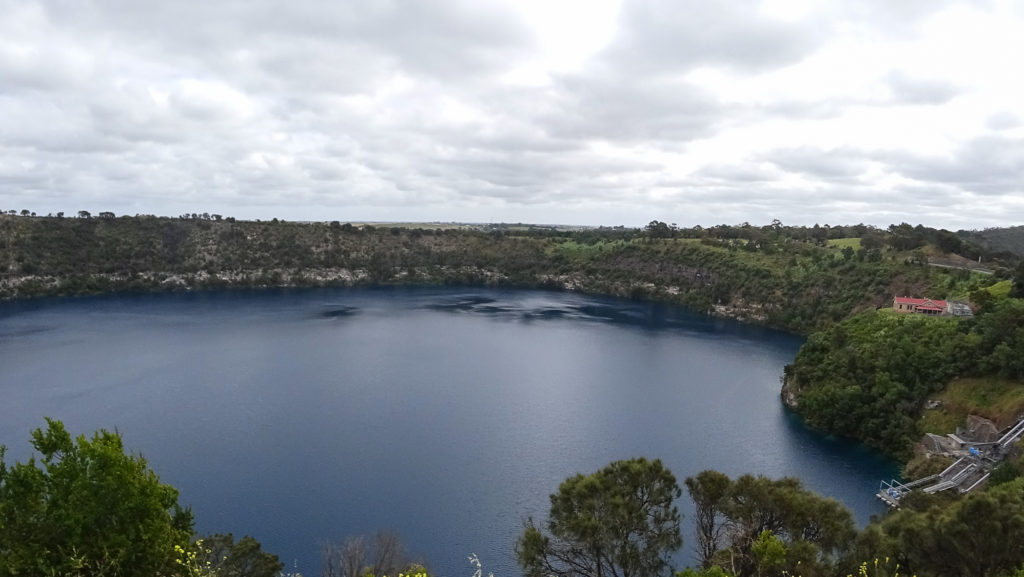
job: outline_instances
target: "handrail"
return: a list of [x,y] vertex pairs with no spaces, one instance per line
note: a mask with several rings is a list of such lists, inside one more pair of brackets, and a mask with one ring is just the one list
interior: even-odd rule
[[961,457],[940,473],[939,472],[939,476],[942,477],[953,470],[956,466],[960,464],[966,457]]
[[990,476],[991,473],[987,473],[966,489],[961,489],[960,492],[963,493],[967,493],[971,491]]
[[[931,494],[958,486],[960,494],[970,492],[990,476],[988,466],[975,459],[962,466],[967,456],[959,458],[940,473],[924,477],[908,483],[901,483],[893,479],[889,482],[881,481],[878,496],[891,506],[898,507],[899,500],[910,490],[938,479],[938,483],[922,488],[923,492]],[[1009,445],[1024,436],[1024,417],[995,442],[970,443],[974,445],[999,445],[994,453],[981,455],[971,446],[970,451],[977,457],[994,462],[1005,456],[1005,451]],[[966,488],[959,487],[973,475],[982,471],[983,475]]]
[[937,478],[941,477],[941,474],[935,474],[919,479],[909,483],[903,484],[898,484],[903,488],[907,489],[922,485],[928,482]]
[[1023,419],[1007,432],[998,442],[1001,448],[1005,448],[1024,432],[1024,419]]

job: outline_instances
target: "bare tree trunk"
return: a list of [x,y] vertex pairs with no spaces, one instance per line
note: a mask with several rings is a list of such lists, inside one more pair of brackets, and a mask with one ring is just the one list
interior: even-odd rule
[[322,558],[321,577],[364,577],[371,573],[375,577],[395,577],[406,569],[407,561],[401,540],[396,533],[377,533],[368,547],[367,540],[364,536],[349,537],[339,544],[330,542],[322,544]]
[[360,577],[366,567],[366,559],[364,541],[362,536],[346,538],[342,543],[326,542],[321,545],[322,556],[321,577]]
[[336,544],[326,541],[321,543],[321,577],[341,577],[337,571],[338,565],[337,561],[338,555],[338,549]]
[[396,533],[377,533],[374,538],[373,563],[373,574],[377,577],[397,577],[398,573],[405,569],[406,562],[403,547],[400,539]]
[[361,535],[356,537],[349,537],[343,542],[340,553],[340,577],[359,577],[362,573],[366,565],[366,556],[364,539]]

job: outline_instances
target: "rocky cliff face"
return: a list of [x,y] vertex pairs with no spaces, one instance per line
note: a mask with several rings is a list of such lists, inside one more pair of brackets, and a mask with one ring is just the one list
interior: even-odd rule
[[784,405],[791,409],[796,409],[798,406],[799,387],[797,386],[793,377],[784,374],[782,381],[781,394],[780,392],[781,399]]

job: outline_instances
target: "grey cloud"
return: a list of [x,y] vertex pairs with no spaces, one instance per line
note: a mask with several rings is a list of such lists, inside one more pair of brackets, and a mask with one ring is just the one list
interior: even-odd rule
[[973,193],[958,187],[939,183],[919,183],[900,186],[892,191],[892,198],[899,199],[898,203],[890,203],[887,210],[876,209],[886,215],[890,223],[905,222],[923,222],[950,223],[945,225],[938,225],[951,230],[959,229],[954,223],[967,222],[974,226],[992,226],[1002,221],[1005,225],[1007,214],[1000,214],[1001,209],[993,207]]
[[80,85],[85,77],[89,74],[91,63],[88,58],[75,56],[72,52],[45,49],[39,52],[29,50],[28,54],[13,54],[0,48],[0,94],[30,92],[36,91],[49,92]]
[[948,82],[938,79],[930,79],[916,78],[904,71],[898,70],[893,70],[886,77],[886,82],[892,94],[892,98],[898,103],[905,104],[939,105],[948,102],[962,92],[960,88]]
[[997,136],[983,136],[965,143],[950,157],[922,156],[900,151],[883,154],[879,157],[888,162],[894,171],[921,182],[951,185],[968,192],[981,195],[1024,194],[1024,138],[1013,138]]
[[406,179],[413,175],[434,187],[442,188],[447,185],[461,197],[468,198],[475,196],[497,198],[528,204],[548,201],[555,197],[565,200],[586,198],[597,200],[608,195],[612,198],[621,192],[618,187],[609,187],[602,184],[602,179],[611,176],[618,178],[659,169],[656,164],[640,161],[602,159],[585,150],[555,154],[539,153],[528,151],[517,152],[501,150],[462,149],[426,159],[417,166],[429,166],[430,170],[422,170],[415,166],[406,166],[395,172],[395,166],[388,166],[389,174],[402,173]]
[[[202,0],[184,0],[173,3],[141,3],[128,0],[111,0],[99,3],[94,10],[87,7],[52,8],[51,17],[65,27],[80,29],[84,23],[97,30],[116,28],[121,49],[172,57],[199,70],[212,68],[224,75],[249,73],[232,68],[247,61],[247,55],[286,52],[294,45],[319,48],[296,53],[282,62],[300,63],[302,52],[311,60],[323,58],[349,64],[358,72],[365,69],[357,58],[340,59],[331,53],[332,47],[347,54],[394,61],[394,67],[414,73],[458,78],[491,70],[513,50],[529,44],[533,39],[516,17],[497,8],[470,1],[374,2],[348,2],[314,1],[284,4],[267,0],[210,2]],[[261,64],[259,57],[254,61],[279,73],[281,60],[273,56]],[[324,71],[329,75],[347,75],[350,69],[341,67]],[[312,80],[299,73],[295,79]]]
[[790,119],[820,119],[833,118],[841,115],[848,104],[865,104],[851,98],[849,101],[843,102],[835,100],[823,101],[810,101],[791,99],[786,99],[769,102],[759,106],[756,112],[771,117],[776,117]]
[[786,119],[822,119],[839,117],[852,107],[867,107],[920,105],[939,106],[948,102],[965,92],[964,88],[941,79],[918,77],[906,71],[893,69],[883,79],[884,85],[888,90],[888,95],[867,97],[857,96],[834,98],[824,101],[809,101],[796,98],[785,98],[758,105],[753,113]]
[[681,2],[670,0],[625,0],[620,17],[620,32],[602,57],[614,66],[644,74],[682,74],[699,67],[721,67],[745,73],[755,73],[783,67],[804,60],[839,32],[855,31],[858,35],[900,39],[913,38],[918,22],[954,3],[950,0],[910,0],[898,2],[878,0],[844,3],[813,3],[808,17],[792,21],[776,20],[760,15],[759,2],[752,0],[725,0],[717,2]]
[[668,0],[636,0],[624,2],[621,16],[622,30],[607,51],[606,58],[617,66],[647,74],[685,72],[700,66],[720,66],[746,71],[764,70],[796,62],[809,54],[824,38],[823,31],[804,23],[786,23],[758,17],[756,3],[745,0],[728,0],[717,2],[680,2]]
[[0,183],[11,189],[29,190],[34,192],[50,188],[53,183],[53,175],[37,160],[30,160],[24,156],[24,151],[8,147],[0,147]]
[[134,91],[130,94],[111,92],[100,92],[89,105],[87,114],[94,134],[106,136],[120,140],[130,145],[146,142],[169,144],[179,142],[187,138],[188,131],[184,130],[190,123],[185,119],[176,118],[157,108],[143,91]]
[[761,159],[770,163],[787,172],[803,174],[821,180],[835,182],[852,182],[867,169],[867,164],[859,151],[839,149],[835,150],[824,150],[812,147],[799,147],[801,148],[777,149],[764,154]]
[[716,125],[722,121],[725,110],[720,104],[703,94],[699,88],[680,81],[609,75],[567,76],[560,78],[559,107],[539,119],[557,136],[566,138],[602,139],[616,141],[653,141],[681,143],[710,135]]
[[43,9],[34,3],[25,2],[11,3],[0,7],[4,16],[0,21],[0,94],[15,94],[36,92],[47,93],[64,90],[79,88],[93,72],[95,62],[88,48],[70,37],[60,35],[52,29]]
[[312,95],[319,94],[337,95],[367,93],[387,81],[398,69],[396,63],[375,51],[371,47],[313,38],[297,38],[292,40],[281,42],[279,47],[272,51],[262,51],[257,54],[236,55],[219,65],[225,68],[241,67],[245,72],[230,71],[226,73],[238,79],[239,84],[253,90],[270,91],[280,95],[289,95],[294,104],[300,105]]
[[511,153],[524,152],[551,154],[559,154],[578,150],[582,147],[579,142],[566,138],[557,138],[542,131],[531,131],[525,127],[521,129],[511,127],[497,132],[492,132],[485,130],[463,132],[458,135],[462,146],[472,148],[478,148]]
[[882,171],[902,176],[915,181],[916,185],[903,185],[897,189],[908,194],[921,194],[927,190],[932,201],[946,194],[956,196],[966,194],[988,196],[1000,196],[1024,193],[1024,139],[994,136],[983,136],[964,143],[951,156],[925,156],[906,151],[882,150],[865,150],[849,148],[826,151],[808,147],[772,151],[759,158],[770,162],[783,170],[809,176],[821,185],[839,185],[850,195],[860,195],[864,200],[881,203],[890,194],[900,194],[887,188],[881,189],[866,184],[861,177],[872,164],[877,164]]
[[[927,17],[956,4],[957,0],[902,0],[895,2],[888,0],[866,0],[858,2],[837,3],[831,7],[835,10],[834,18],[848,24],[856,25],[858,30],[872,34],[897,38],[906,38],[914,35],[918,24]],[[979,6],[991,6],[991,0],[978,0],[974,3]]]
[[1000,111],[989,116],[986,122],[987,128],[998,131],[1012,129],[1021,126],[1024,122],[1020,116],[1008,111]]
[[696,171],[695,177],[702,180],[707,179],[711,182],[728,182],[752,184],[774,182],[778,176],[777,172],[757,163],[749,161],[741,163],[718,163],[708,164]]

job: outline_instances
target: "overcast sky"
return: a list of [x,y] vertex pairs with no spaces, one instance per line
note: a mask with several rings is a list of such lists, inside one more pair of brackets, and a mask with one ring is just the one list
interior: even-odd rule
[[954,229],[1024,224],[1024,1],[859,0],[855,2],[796,0],[407,0],[173,0],[0,0],[0,209],[173,215],[204,211],[245,218],[316,220],[523,222],[637,226],[656,219],[685,226],[781,220],[786,224],[909,223]]

